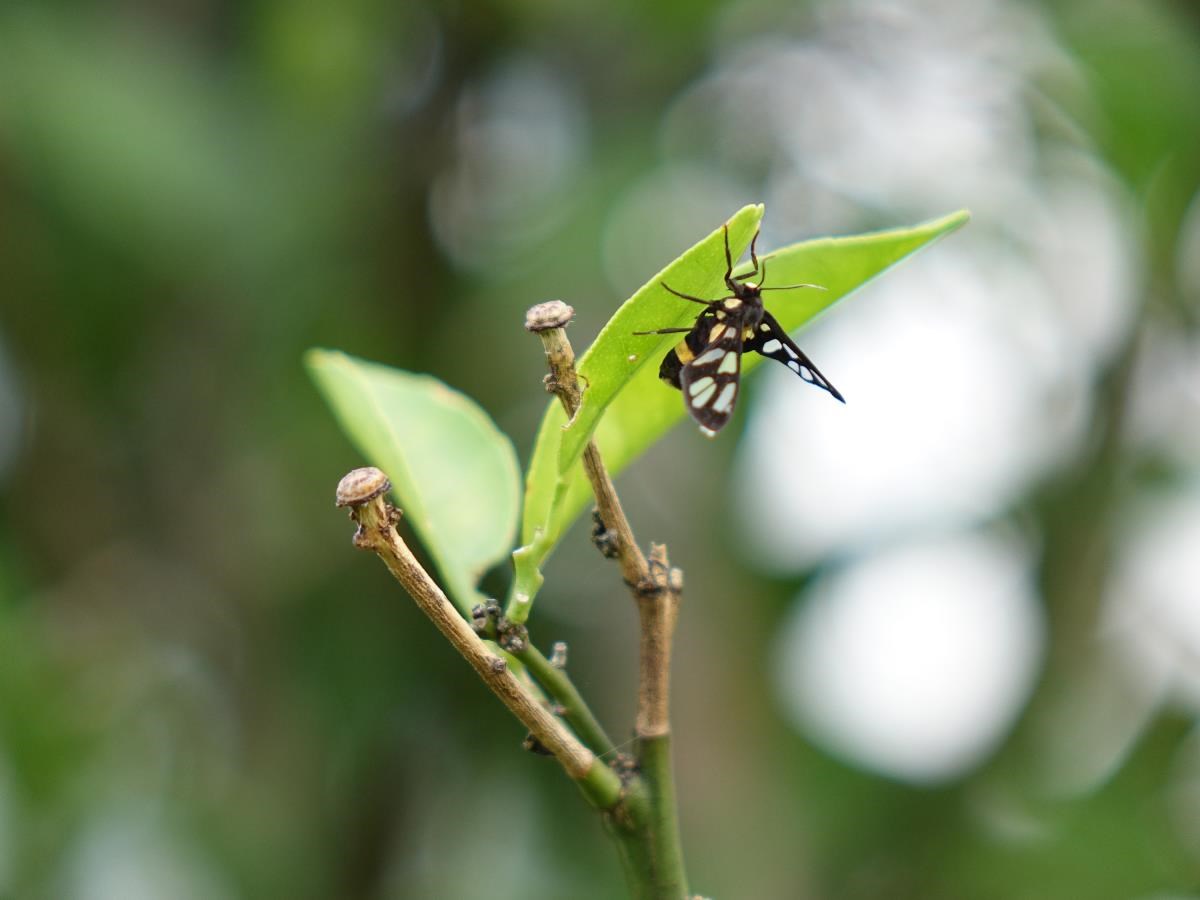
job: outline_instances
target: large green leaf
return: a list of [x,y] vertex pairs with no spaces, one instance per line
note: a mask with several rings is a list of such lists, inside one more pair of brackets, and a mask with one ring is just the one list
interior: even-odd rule
[[[612,476],[618,473],[686,414],[679,394],[658,382],[656,369],[663,354],[680,339],[676,336],[636,337],[631,332],[691,324],[700,308],[669,294],[658,284],[663,279],[680,291],[704,297],[721,297],[725,265],[722,233],[720,228],[644,286],[618,310],[579,364],[585,387],[583,404],[570,425],[557,402],[550,403],[539,429],[527,477],[522,532],[523,547],[513,555],[517,571],[512,612],[526,604],[540,585],[540,566],[579,512],[590,502],[590,490],[579,459],[588,439],[594,436]],[[816,239],[785,247],[768,255],[770,284],[812,282],[826,287],[825,291],[798,291],[770,308],[785,330],[794,331],[841,298],[920,247],[964,224],[970,215],[964,210],[917,226],[848,237]],[[744,251],[762,214],[762,206],[742,208],[729,222],[731,249],[736,255]],[[753,353],[743,360],[743,373],[753,370],[763,359]]]
[[475,588],[481,573],[511,550],[518,509],[519,473],[513,445],[473,401],[429,375],[417,375],[360,360],[340,352],[315,349],[306,354],[305,364],[347,435],[368,460],[388,474],[401,509],[438,568],[452,598],[465,613],[482,598]]

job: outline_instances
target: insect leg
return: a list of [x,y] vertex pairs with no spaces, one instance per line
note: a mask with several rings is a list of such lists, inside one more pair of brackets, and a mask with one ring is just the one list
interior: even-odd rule
[[724,281],[731,291],[737,292],[732,278],[732,271],[733,265],[729,243],[728,224],[723,225],[724,241],[724,247],[727,264],[727,269],[724,277]]
[[[758,275],[760,270],[759,262],[756,252],[756,244],[761,230],[756,230],[750,246],[750,251],[753,269],[749,272],[737,277],[736,281],[744,281]],[[725,225],[725,249],[727,261],[727,271],[725,277],[725,281],[730,290],[736,292],[732,270],[732,259],[728,241],[728,229]],[[766,279],[760,278],[759,283]],[[763,268],[765,276],[765,262]]]
[[683,333],[687,333],[693,330],[692,326],[682,328],[667,328],[649,331],[643,331],[633,332],[632,334],[640,336],[651,335],[657,335]]

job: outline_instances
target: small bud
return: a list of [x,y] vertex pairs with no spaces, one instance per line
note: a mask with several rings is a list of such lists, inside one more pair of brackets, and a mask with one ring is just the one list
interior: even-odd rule
[[507,662],[502,658],[498,657],[494,657],[491,661],[490,665],[493,672],[498,674],[504,672],[507,668]]
[[574,309],[561,300],[552,300],[534,306],[527,311],[525,325],[526,330],[536,333],[566,326],[574,316]]
[[525,649],[528,639],[528,632],[524,625],[512,622],[505,618],[501,618],[497,626],[499,637],[498,642],[502,648],[511,653],[517,654]]
[[488,627],[488,622],[485,608],[483,604],[476,604],[471,611],[471,624],[472,628],[477,634],[482,635],[486,634]]
[[678,568],[672,568],[669,573],[668,581],[668,585],[671,591],[677,594],[682,593],[684,586],[684,578],[682,570]]
[[611,768],[616,772],[623,782],[628,782],[639,772],[639,768],[636,758],[626,753],[618,751],[614,755],[611,764]]
[[567,665],[568,653],[568,646],[566,642],[562,641],[558,641],[553,644],[552,653],[549,662],[552,667],[559,669],[565,669]]
[[382,471],[374,467],[364,467],[353,470],[343,477],[338,485],[336,493],[336,507],[354,507],[362,505],[388,492],[391,488],[390,481]]
[[591,537],[593,543],[605,558],[616,558],[620,552],[620,541],[617,535],[606,528],[598,508],[594,508],[592,512],[593,525]]
[[532,733],[527,734],[522,743],[523,749],[534,754],[544,756],[548,756],[552,755],[550,750],[543,745]]

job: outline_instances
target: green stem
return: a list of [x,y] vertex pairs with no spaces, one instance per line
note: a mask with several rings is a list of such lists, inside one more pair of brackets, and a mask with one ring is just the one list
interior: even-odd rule
[[621,809],[604,816],[605,828],[616,845],[624,873],[631,900],[657,900],[662,895],[656,894],[653,874],[655,870],[653,847],[648,837],[645,825],[649,818],[649,805],[645,783],[639,778],[634,778],[627,784],[624,802]]
[[684,900],[687,896],[687,885],[679,830],[669,733],[658,736],[640,738],[639,743],[639,757],[642,778],[645,782],[648,795],[648,818],[645,824],[653,869],[649,874],[655,891],[651,895],[656,900]]
[[623,789],[619,776],[599,759],[595,759],[587,773],[573,779],[591,804],[604,812],[606,816],[622,802]]
[[678,832],[675,797],[668,735],[639,741],[642,773],[626,783],[622,804],[604,813],[604,825],[618,849],[631,900],[687,900],[686,878]]
[[563,709],[563,717],[582,741],[597,754],[607,754],[615,745],[595,716],[564,670],[555,666],[529,641],[523,650],[516,654],[537,682]]

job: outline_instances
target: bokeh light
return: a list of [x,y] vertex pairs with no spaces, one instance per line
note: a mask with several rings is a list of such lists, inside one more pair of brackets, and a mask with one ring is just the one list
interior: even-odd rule
[[566,185],[577,179],[588,137],[580,108],[563,77],[531,58],[508,60],[460,98],[455,119],[454,153],[450,165],[435,178],[430,190],[430,222],[446,253],[458,264],[470,268],[493,267],[530,254],[531,249],[555,230],[572,210],[560,202]]
[[962,775],[994,749],[1029,694],[1040,659],[1043,625],[1032,587],[1027,580],[1027,552],[1004,539],[975,536],[928,540],[878,553],[825,576],[799,603],[781,633],[777,651],[777,691],[790,717],[833,751],[892,776],[921,783],[936,783]]
[[1200,480],[1193,479],[1188,485],[1147,503],[1132,515],[1121,542],[1116,573],[1109,589],[1106,628],[1112,638],[1120,641],[1127,657],[1131,677],[1150,679],[1158,696],[1185,704],[1193,710],[1200,710],[1200,575]]

